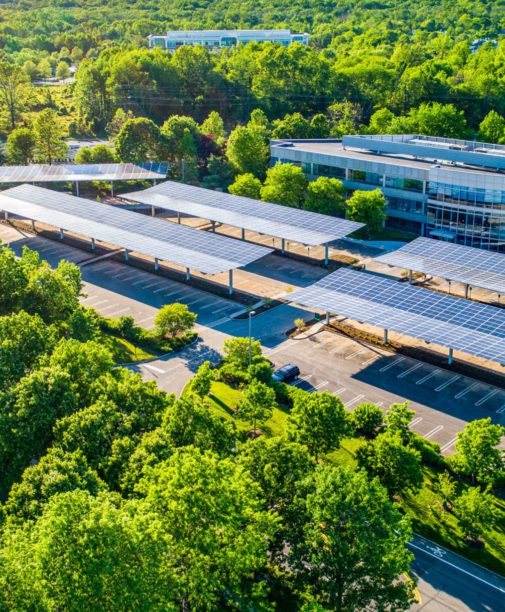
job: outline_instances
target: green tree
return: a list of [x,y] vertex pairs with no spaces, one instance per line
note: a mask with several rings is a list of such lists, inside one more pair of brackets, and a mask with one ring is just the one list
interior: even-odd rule
[[496,519],[492,495],[487,492],[483,492],[475,487],[470,487],[459,496],[456,501],[456,510],[459,520],[459,524],[465,536],[470,538],[475,541],[479,539],[483,534],[494,526]]
[[106,163],[114,163],[119,161],[115,152],[110,146],[104,144],[91,147],[82,147],[77,153],[75,157],[75,162],[80,164],[93,163],[97,164]]
[[202,181],[202,186],[209,189],[220,189],[224,190],[227,189],[232,181],[232,169],[227,160],[223,157],[212,154],[208,157],[207,170],[207,175],[205,175]]
[[177,569],[177,597],[175,602],[179,608],[194,609],[215,609],[221,607],[234,607],[241,609],[252,605],[261,608],[265,603],[266,583],[259,578],[267,566],[269,545],[277,529],[277,517],[264,509],[259,487],[247,472],[228,458],[222,459],[210,452],[203,453],[193,447],[175,452],[169,459],[151,470],[140,485],[146,496],[143,505],[161,532],[160,537],[171,545],[170,555],[165,556]]
[[265,129],[258,127],[252,127],[237,126],[231,133],[228,140],[226,151],[227,158],[238,174],[251,174],[260,179],[264,178],[269,156],[269,148],[267,143]]
[[368,130],[369,134],[386,134],[390,133],[392,123],[395,116],[389,109],[385,108],[381,108],[375,112],[371,115]]
[[265,182],[260,191],[261,197],[263,201],[299,208],[303,203],[308,182],[301,168],[292,164],[286,164],[278,162],[268,170]]
[[180,164],[182,160],[196,160],[198,145],[201,135],[200,128],[194,119],[187,116],[173,115],[162,125],[161,132],[165,138],[167,150],[171,159]]
[[384,415],[382,409],[374,403],[362,403],[357,406],[352,414],[352,421],[356,429],[365,435],[371,437],[383,426]]
[[411,447],[405,445],[399,433],[382,433],[375,440],[358,449],[357,458],[359,466],[367,470],[370,475],[378,478],[392,496],[404,494],[409,491],[417,492],[421,489],[423,482],[423,476],[420,452]]
[[264,383],[254,379],[247,387],[243,393],[243,397],[239,402],[237,406],[236,416],[240,420],[253,423],[253,434],[256,435],[257,430],[256,428],[258,421],[260,424],[271,418],[276,402],[274,390]]
[[22,305],[25,298],[28,281],[28,272],[21,261],[16,257],[14,251],[6,247],[0,248],[0,315],[6,315],[17,311]]
[[167,442],[172,449],[187,446],[193,446],[203,451],[210,450],[221,456],[229,455],[236,442],[236,435],[234,425],[214,413],[196,397],[185,397],[179,399],[166,413],[163,420],[163,427]]
[[164,144],[160,130],[154,122],[146,118],[126,119],[117,136],[115,142],[116,152],[120,160],[124,162],[136,162],[159,161],[164,158]]
[[24,471],[21,480],[12,487],[6,505],[7,514],[11,517],[22,520],[33,519],[40,515],[49,499],[54,495],[79,489],[85,490],[96,496],[101,490],[105,490],[106,486],[90,466],[81,451],[67,453],[58,448],[51,448],[36,465],[30,466]]
[[492,109],[482,121],[479,126],[479,139],[491,143],[502,143],[505,137],[505,118]]
[[356,190],[347,202],[347,217],[352,220],[366,224],[367,234],[369,239],[381,229],[387,217],[386,212],[386,200],[379,188],[371,191]]
[[307,584],[310,596],[326,610],[341,612],[356,611],[374,608],[382,610],[408,610],[415,600],[414,581],[402,579],[410,573],[410,566],[413,556],[406,546],[413,536],[409,520],[388,498],[386,492],[376,479],[369,481],[363,472],[355,472],[345,468],[328,466],[314,473],[312,486],[303,505],[302,537],[299,543],[295,543],[290,554],[302,582]]
[[57,78],[61,80],[65,80],[69,78],[71,74],[70,69],[68,63],[64,61],[60,61],[57,65],[55,74]]
[[0,60],[0,105],[7,113],[9,120],[9,126],[11,130],[15,129],[17,123],[30,97],[31,91],[27,75],[19,66],[10,63],[4,60]]
[[28,165],[35,159],[36,139],[31,129],[25,127],[14,129],[7,139],[6,147],[7,155],[7,159],[10,164],[21,165]]
[[363,110],[360,105],[346,100],[342,102],[337,102],[333,104],[327,109],[330,116],[330,122],[332,126],[331,131],[331,135],[337,137],[359,133],[360,129],[360,125],[363,117]]
[[[233,364],[239,369],[243,371],[247,369],[249,362],[249,339],[240,337],[231,337],[224,341],[223,351],[225,355],[226,361]],[[259,341],[253,340],[251,344],[252,361],[256,361],[257,359],[262,357],[261,345]]]
[[286,114],[283,119],[278,119],[274,121],[274,128],[272,132],[272,138],[277,139],[307,139],[313,137],[313,131],[311,122],[304,118],[299,112],[291,114]]
[[339,448],[341,440],[352,433],[352,428],[347,417],[342,401],[337,397],[327,392],[304,394],[296,398],[291,412],[288,418],[289,432],[290,438],[306,446],[311,454],[317,460],[324,454]]
[[456,483],[448,472],[443,472],[439,474],[437,484],[437,490],[442,500],[442,503],[445,509],[449,509],[452,501],[453,501],[456,495]]
[[192,391],[201,398],[207,397],[210,392],[213,379],[213,372],[209,361],[205,361],[199,368],[195,376],[192,381],[191,386]]
[[9,609],[56,609],[76,611],[86,609],[156,609],[175,610],[172,603],[175,597],[175,570],[170,566],[169,537],[164,544],[157,536],[157,525],[149,524],[149,519],[134,506],[126,507],[114,495],[103,493],[96,497],[82,489],[53,496],[45,506],[41,516],[34,522],[27,522],[25,527],[10,526],[3,540],[0,555],[0,589]]
[[472,421],[466,425],[465,430],[457,434],[456,452],[451,459],[451,464],[454,470],[471,478],[473,482],[488,484],[493,484],[505,477],[505,453],[498,447],[505,432],[505,428],[498,424],[493,424],[490,417]]
[[421,104],[418,109],[412,110],[409,114],[409,118],[416,132],[421,134],[446,137],[460,138],[465,135],[466,127],[466,119],[463,111],[459,110],[452,104],[443,104],[435,102],[431,103]]
[[385,422],[387,427],[387,431],[393,433],[393,434],[398,432],[405,445],[411,440],[413,435],[410,429],[410,425],[415,414],[415,411],[408,409],[408,402],[403,403],[396,403],[391,405],[385,416]]
[[303,204],[303,209],[306,210],[328,215],[344,214],[345,210],[345,201],[343,184],[339,179],[324,177],[320,177],[315,181],[309,182],[307,190],[307,195]]
[[262,184],[260,180],[250,173],[238,175],[234,183],[229,186],[228,189],[229,193],[234,195],[246,197],[258,200],[260,197],[260,193]]
[[156,331],[159,337],[163,338],[167,336],[172,339],[178,334],[191,330],[194,326],[196,321],[197,315],[191,312],[186,304],[176,302],[162,307],[158,312],[154,320]]
[[64,160],[68,151],[68,146],[65,141],[65,131],[56,113],[53,109],[47,108],[38,113],[35,119],[34,126],[34,135],[36,143],[36,153],[38,161],[51,164],[55,162]]
[[224,140],[226,134],[223,121],[219,113],[215,111],[211,111],[208,116],[202,124],[200,130],[202,134],[212,136],[216,141],[221,142]]

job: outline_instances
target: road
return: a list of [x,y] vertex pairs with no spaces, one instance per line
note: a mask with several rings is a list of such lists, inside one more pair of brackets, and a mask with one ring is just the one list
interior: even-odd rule
[[[453,451],[457,432],[462,430],[469,420],[490,416],[505,426],[505,391],[446,370],[338,335],[323,330],[302,339],[288,339],[285,332],[293,326],[293,320],[298,317],[311,318],[310,312],[284,305],[253,317],[253,335],[261,340],[266,355],[278,366],[293,360],[301,367],[301,380],[295,383],[308,390],[326,390],[340,396],[347,408],[352,409],[361,402],[373,401],[385,407],[394,402],[409,401],[416,414],[411,427],[426,438],[439,442],[445,454]],[[223,343],[229,336],[247,336],[248,320],[232,319],[243,309],[240,305],[184,284],[110,260],[104,261],[82,268],[85,296],[82,301],[108,316],[132,315],[142,326],[151,327],[158,308],[163,304],[172,301],[181,301],[188,304],[198,315],[199,341],[179,352],[144,364],[131,365],[131,369],[140,371],[146,380],[156,380],[160,388],[179,393],[205,359],[216,362],[220,359]],[[453,553],[430,549],[431,544],[418,539],[413,543],[416,559],[412,568],[418,576],[422,601],[414,609],[431,611],[452,610],[460,612],[471,610],[505,611],[503,592],[489,584],[495,577]],[[78,263],[90,257],[77,249],[27,234],[23,236],[11,228],[0,225],[0,238],[19,252],[23,244],[35,249],[53,265],[63,258]]]

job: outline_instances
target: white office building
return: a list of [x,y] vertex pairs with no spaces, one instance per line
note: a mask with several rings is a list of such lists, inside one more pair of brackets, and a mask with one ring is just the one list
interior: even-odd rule
[[309,44],[309,35],[305,33],[297,34],[285,29],[277,29],[275,30],[200,30],[178,31],[168,31],[166,35],[149,35],[148,40],[149,48],[160,47],[169,51],[173,51],[182,46],[201,46],[211,49],[234,47],[240,44],[246,44],[250,42],[272,42],[287,46],[296,42],[305,45]]
[[364,135],[360,136],[344,136],[342,140],[331,139],[309,140],[277,140],[270,143],[272,165],[278,162],[298,164],[310,179],[324,176],[340,178],[348,189],[381,189],[388,201],[388,226],[426,236],[490,250],[505,251],[505,146],[476,142],[416,135]]

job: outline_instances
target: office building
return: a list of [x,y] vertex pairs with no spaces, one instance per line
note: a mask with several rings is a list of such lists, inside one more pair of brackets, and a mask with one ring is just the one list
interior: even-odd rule
[[425,236],[496,251],[505,251],[505,146],[477,142],[416,135],[344,136],[342,140],[331,139],[282,141],[271,141],[271,163],[281,162],[298,164],[310,179],[324,176],[340,178],[348,189],[381,189],[388,201],[388,226]]
[[169,51],[173,51],[182,46],[201,46],[211,49],[216,49],[234,47],[240,44],[246,44],[250,42],[274,42],[286,46],[296,42],[305,45],[309,44],[309,35],[305,33],[297,34],[285,29],[277,30],[201,30],[179,31],[168,31],[166,35],[149,35],[148,40],[149,48],[160,47]]

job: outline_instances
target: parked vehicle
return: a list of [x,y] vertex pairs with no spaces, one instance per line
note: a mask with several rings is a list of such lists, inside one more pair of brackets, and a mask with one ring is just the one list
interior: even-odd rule
[[300,371],[299,367],[295,364],[286,364],[280,368],[275,371],[272,376],[274,381],[279,382],[289,382],[296,379],[300,375]]

